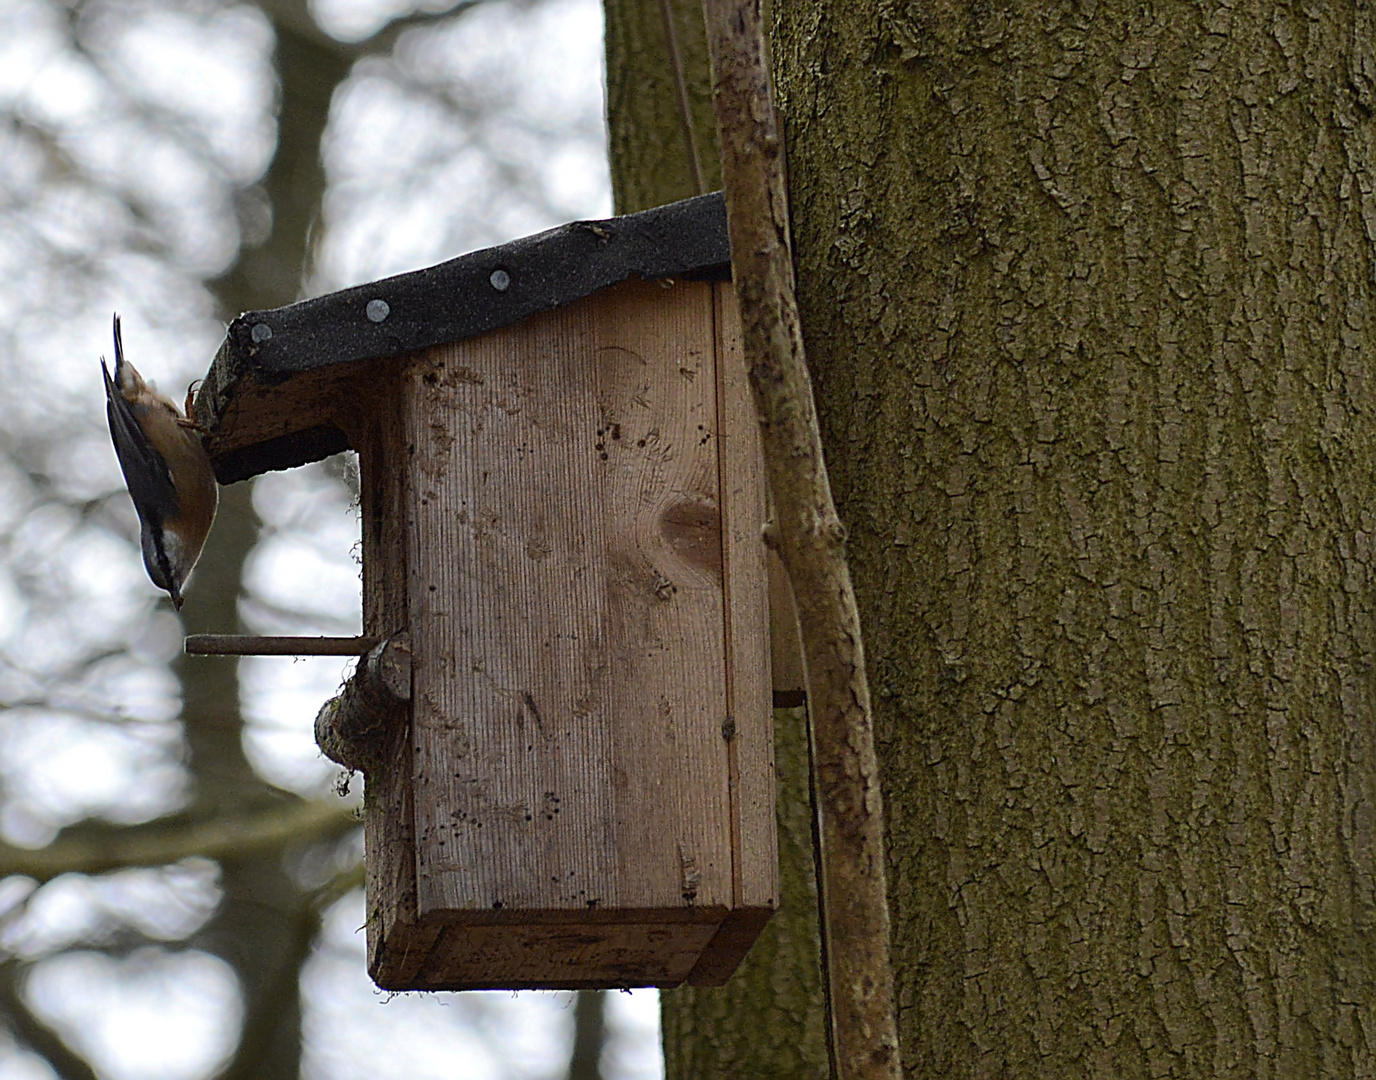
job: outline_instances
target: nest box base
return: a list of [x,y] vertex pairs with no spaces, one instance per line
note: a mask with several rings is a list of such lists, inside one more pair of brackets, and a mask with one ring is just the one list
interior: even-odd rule
[[387,990],[444,990],[613,989],[649,986],[671,988],[683,985],[718,986],[730,978],[771,915],[772,909],[730,912],[722,908],[660,910],[616,913],[615,921],[597,920],[594,912],[571,920],[566,913],[544,913],[550,922],[532,922],[529,913],[484,919],[438,920],[425,927],[395,928],[387,943],[375,953],[370,973],[378,987]]

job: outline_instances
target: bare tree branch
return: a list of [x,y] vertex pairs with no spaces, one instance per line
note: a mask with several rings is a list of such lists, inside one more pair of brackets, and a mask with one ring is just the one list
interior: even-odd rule
[[741,312],[745,355],[762,433],[765,461],[775,514],[773,538],[789,576],[797,606],[806,667],[820,833],[820,866],[824,957],[829,991],[835,1073],[839,1080],[898,1080],[901,1076],[893,998],[883,840],[882,801],[859,616],[844,550],[845,531],[834,508],[802,339],[788,239],[782,140],[774,113],[763,42],[759,0],[704,0],[732,255],[733,278]]
[[338,802],[297,801],[255,813],[184,822],[161,820],[141,825],[124,827],[89,821],[65,831],[46,848],[31,850],[0,842],[0,875],[22,874],[43,882],[65,873],[95,874],[135,866],[162,866],[194,855],[217,860],[242,858],[308,842],[340,836],[359,826],[352,809]]

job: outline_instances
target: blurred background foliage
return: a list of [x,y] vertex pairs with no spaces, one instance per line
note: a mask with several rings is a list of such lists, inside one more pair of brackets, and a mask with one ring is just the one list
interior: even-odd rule
[[183,632],[358,633],[357,527],[345,458],[225,489],[220,516],[180,620],[142,573],[135,521],[106,433],[96,357],[110,354],[109,312],[120,311],[130,360],[174,398],[206,368],[230,317],[431,263],[571,219],[610,213],[601,79],[603,18],[596,0],[319,0],[2,0],[0,13],[0,535],[0,1077],[365,1077],[384,1069],[409,1077],[658,1077],[654,995],[377,995],[364,973],[359,824],[310,738],[313,713],[346,673],[340,661],[187,659],[178,655]]

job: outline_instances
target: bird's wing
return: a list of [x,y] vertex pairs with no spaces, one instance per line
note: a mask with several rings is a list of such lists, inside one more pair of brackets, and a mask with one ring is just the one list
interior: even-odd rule
[[[159,523],[175,516],[180,503],[166,461],[145,436],[130,404],[117,387],[102,357],[101,363],[107,397],[107,419],[113,443],[132,499],[141,516]],[[117,372],[119,359],[119,341],[117,336]]]

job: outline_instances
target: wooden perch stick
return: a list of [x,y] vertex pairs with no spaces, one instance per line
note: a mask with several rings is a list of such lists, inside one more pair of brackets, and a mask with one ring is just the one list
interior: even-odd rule
[[901,1070],[894,1013],[883,842],[882,804],[859,619],[844,550],[845,534],[832,500],[802,341],[787,234],[787,212],[781,138],[773,109],[764,51],[759,0],[704,0],[735,287],[741,313],[744,350],[761,430],[775,519],[772,539],[788,573],[796,601],[806,669],[820,833],[819,873],[835,1074],[839,1080],[900,1080]]
[[196,634],[185,637],[184,648],[187,655],[208,655],[361,656],[376,646],[382,639],[375,637],[314,637]]

